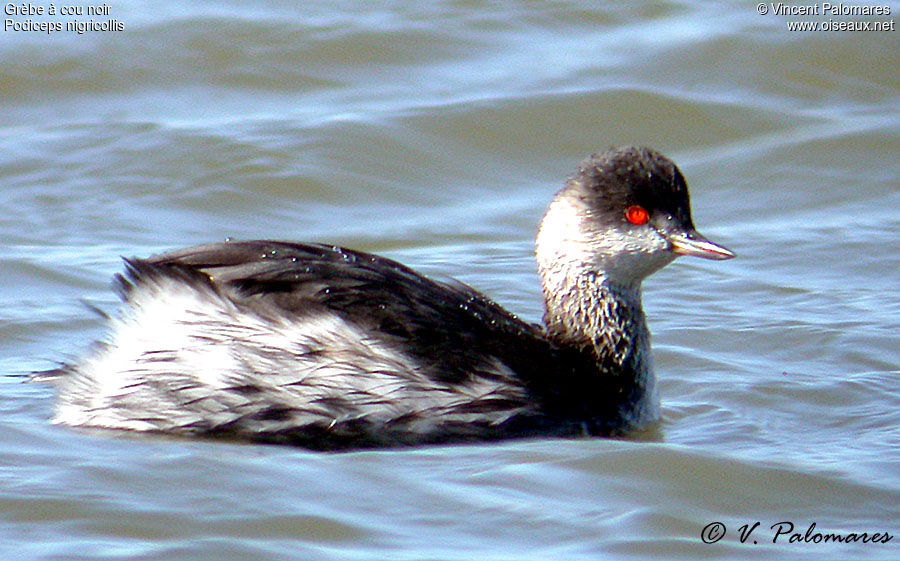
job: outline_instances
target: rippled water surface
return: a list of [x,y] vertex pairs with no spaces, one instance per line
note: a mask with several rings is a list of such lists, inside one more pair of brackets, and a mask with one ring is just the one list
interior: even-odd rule
[[[760,13],[748,2],[527,2],[259,3],[110,2],[110,16],[125,25],[121,32],[0,31],[0,559],[252,560],[900,559],[900,295],[900,32],[789,32],[786,17]],[[654,146],[677,161],[691,186],[695,221],[702,233],[734,249],[740,258],[725,263],[682,259],[644,283],[665,420],[654,431],[626,439],[508,441],[498,444],[325,454],[287,448],[86,433],[50,425],[53,388],[24,382],[29,374],[77,356],[104,333],[103,321],[83,303],[112,312],[117,304],[108,282],[126,257],[231,237],[324,241],[382,253],[436,276],[462,279],[529,320],[538,321],[542,308],[531,251],[535,227],[551,196],[587,153],[626,142]],[[813,543],[814,533],[889,532],[889,543]],[[891,16],[829,16],[836,21],[897,21],[900,4],[889,1]],[[705,526],[724,523],[725,536],[715,544],[703,543]],[[801,541],[773,537],[778,522],[791,522]],[[760,523],[742,543],[738,527]],[[33,16],[34,22],[80,18]]]

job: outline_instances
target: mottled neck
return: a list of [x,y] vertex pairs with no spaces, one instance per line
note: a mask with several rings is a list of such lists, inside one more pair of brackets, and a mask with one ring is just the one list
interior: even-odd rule
[[598,365],[598,370],[604,374],[642,377],[649,374],[649,334],[641,305],[640,285],[621,286],[610,282],[595,271],[583,270],[573,274],[557,274],[544,274],[543,285],[546,306],[544,321],[549,338],[559,346],[592,353]]
[[658,406],[650,347],[650,338],[641,304],[641,283],[644,278],[673,259],[675,255],[663,249],[647,251],[647,244],[634,244],[631,236],[626,236],[614,220],[604,222],[579,193],[577,183],[571,183],[555,197],[542,221],[536,240],[536,257],[545,299],[544,323],[548,339],[560,349],[560,359],[575,365],[573,370],[560,370],[555,389],[559,410],[569,409],[572,416],[578,416],[594,426],[587,432],[600,433],[603,425],[620,428],[641,426],[658,419]]

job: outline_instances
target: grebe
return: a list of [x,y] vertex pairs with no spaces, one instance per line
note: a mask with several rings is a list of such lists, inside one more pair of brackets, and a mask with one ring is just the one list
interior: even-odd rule
[[693,226],[686,183],[673,161],[648,148],[621,147],[588,157],[550,203],[536,237],[536,258],[545,300],[544,326],[526,323],[465,284],[435,282],[388,258],[334,246],[272,241],[223,242],[186,249],[142,259],[129,259],[115,282],[126,307],[112,323],[111,335],[79,362],[58,369],[59,397],[54,421],[66,425],[185,435],[217,436],[322,449],[407,445],[544,435],[565,436],[618,434],[659,420],[658,403],[650,350],[650,337],[641,304],[641,281],[681,255],[728,260],[734,253],[702,237]]

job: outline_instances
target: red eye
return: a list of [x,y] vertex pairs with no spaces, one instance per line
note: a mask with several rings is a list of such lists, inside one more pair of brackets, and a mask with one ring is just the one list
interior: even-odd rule
[[640,206],[636,205],[630,207],[625,210],[625,217],[631,224],[638,225],[643,225],[649,223],[649,214],[647,210]]

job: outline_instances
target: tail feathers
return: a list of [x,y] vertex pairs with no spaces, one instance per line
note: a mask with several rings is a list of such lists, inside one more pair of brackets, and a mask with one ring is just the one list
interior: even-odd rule
[[177,263],[157,263],[135,258],[125,258],[125,273],[115,275],[114,280],[114,287],[122,299],[127,302],[136,288],[149,284],[157,284],[164,279],[170,279],[218,292],[216,287],[208,275],[190,266]]
[[[220,292],[206,274],[189,266],[173,263],[156,263],[134,258],[125,258],[125,272],[114,277],[114,287],[122,300],[128,303],[135,291],[148,285],[158,285],[165,280],[172,280],[211,290],[216,293]],[[58,367],[46,370],[29,372],[28,382],[55,383],[78,371],[77,364],[60,363]],[[82,299],[81,303],[92,312],[107,320],[114,319],[109,313],[89,301]]]
[[84,298],[78,299],[86,308],[100,317],[105,320],[109,320],[113,318],[108,313],[95,304]]
[[30,374],[27,382],[42,383],[54,383],[69,375],[74,371],[74,366],[67,364],[62,364],[58,367],[53,369],[40,371],[33,371],[28,374]]

